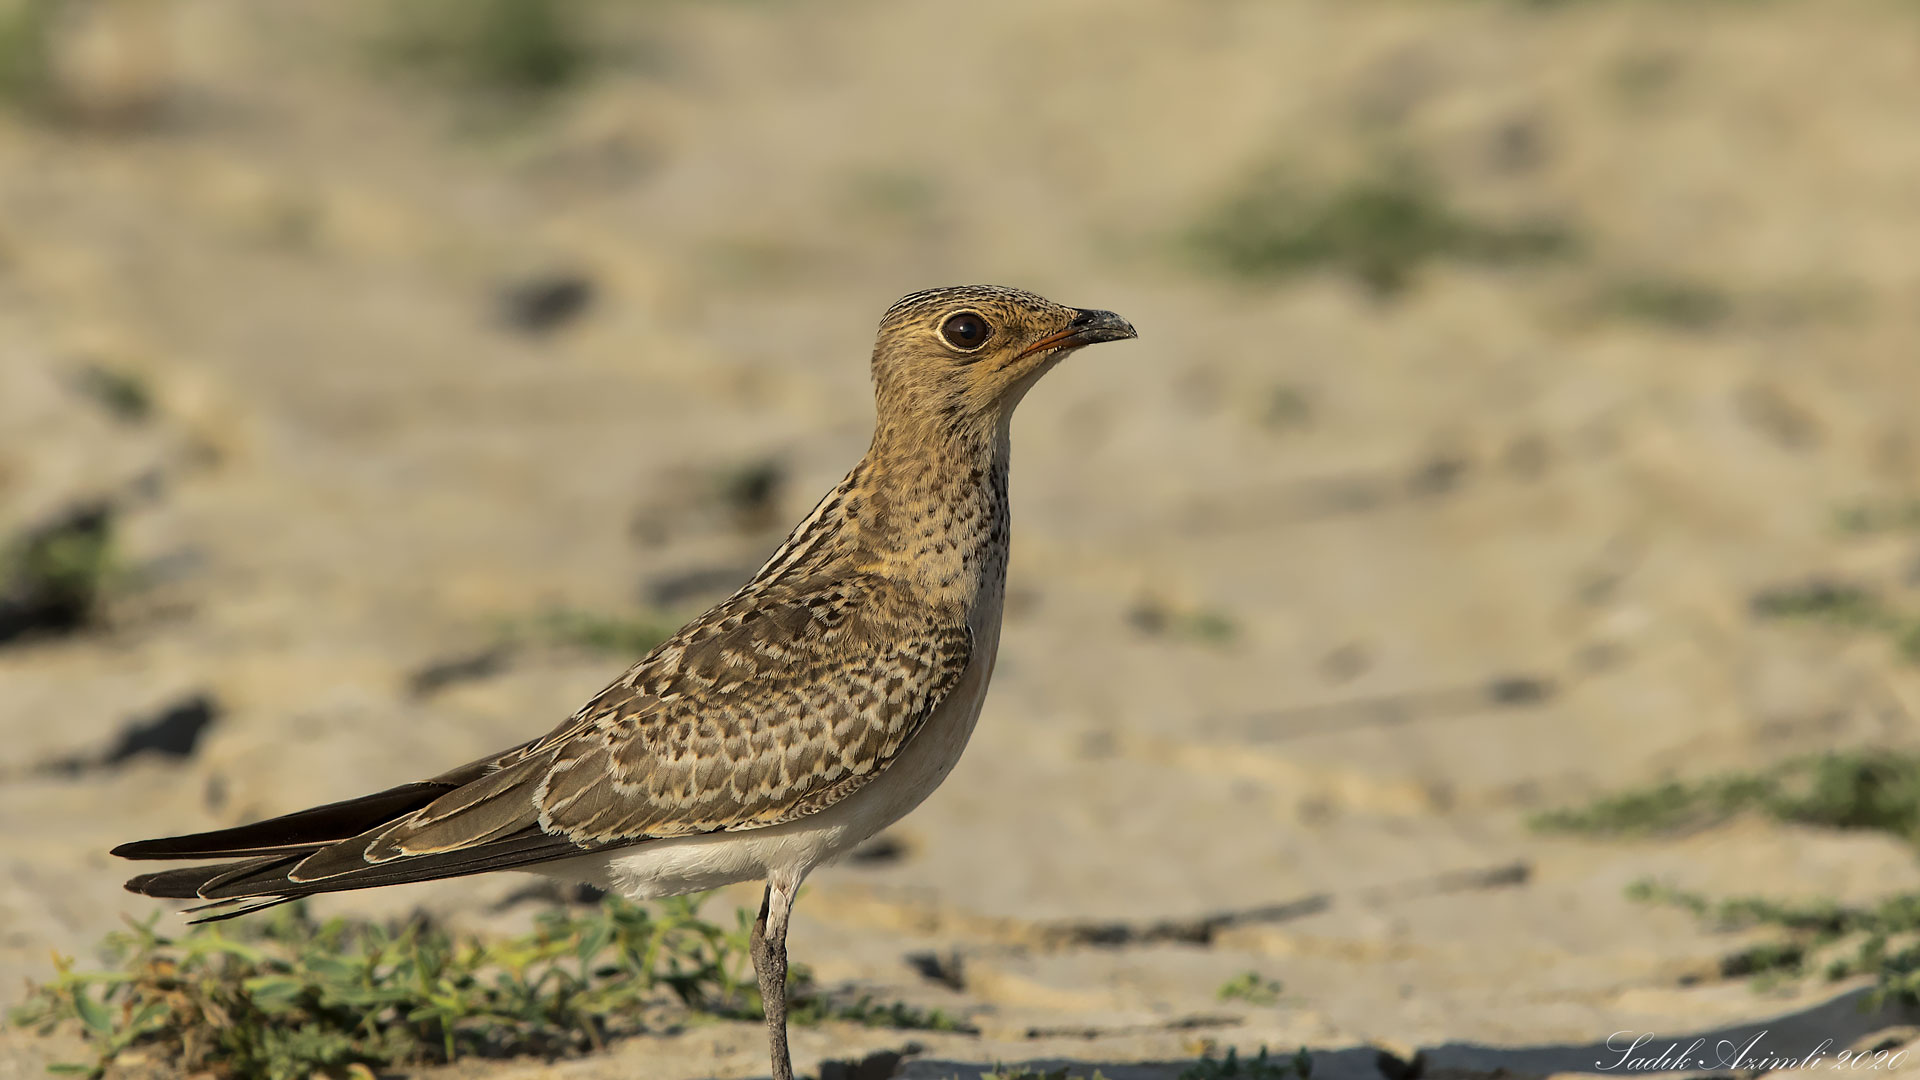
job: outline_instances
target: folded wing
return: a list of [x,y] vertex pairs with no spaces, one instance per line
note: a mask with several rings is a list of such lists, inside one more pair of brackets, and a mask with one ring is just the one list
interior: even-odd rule
[[905,603],[884,579],[835,577],[790,585],[749,588],[700,617],[655,650],[548,736],[425,781],[240,827],[120,846],[114,854],[137,859],[224,858],[238,861],[141,875],[126,886],[146,895],[228,901],[267,896],[274,902],[319,893],[509,869],[673,836],[764,827],[807,816],[841,801],[885,770],[959,681],[971,657],[971,639],[960,615]]

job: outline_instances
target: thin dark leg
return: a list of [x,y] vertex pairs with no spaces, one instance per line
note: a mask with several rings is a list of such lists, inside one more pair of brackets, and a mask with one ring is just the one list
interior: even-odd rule
[[794,1080],[787,1038],[787,999],[786,995],[787,963],[786,934],[792,890],[778,888],[770,882],[764,895],[761,908],[752,928],[750,946],[763,1002],[770,1047],[772,1080]]

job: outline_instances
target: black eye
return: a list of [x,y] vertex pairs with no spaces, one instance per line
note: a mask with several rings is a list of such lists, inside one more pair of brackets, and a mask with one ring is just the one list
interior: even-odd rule
[[955,348],[964,351],[970,351],[980,348],[992,336],[992,329],[981,316],[972,312],[962,312],[952,316],[942,325],[941,332],[946,341]]

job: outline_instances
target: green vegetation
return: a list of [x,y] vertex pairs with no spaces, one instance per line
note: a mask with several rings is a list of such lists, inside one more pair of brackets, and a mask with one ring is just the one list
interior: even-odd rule
[[552,93],[580,79],[592,60],[578,0],[410,0],[397,6],[382,44],[384,53],[395,65],[470,88],[525,97]]
[[1629,887],[1628,896],[1639,901],[1682,907],[1725,931],[1767,926],[1780,931],[1779,939],[1752,946],[1721,958],[1721,974],[1726,977],[1755,977],[1762,989],[1785,979],[1819,976],[1835,981],[1865,975],[1876,980],[1867,1007],[1891,1004],[1913,1007],[1920,1004],[1920,893],[1897,894],[1870,906],[1848,907],[1823,899],[1794,904],[1750,897],[1715,901],[1698,894],[1669,888],[1642,880]]
[[607,615],[568,609],[547,612],[532,624],[532,636],[547,643],[587,648],[592,650],[626,655],[636,659],[648,652],[675,632],[679,626],[652,614],[629,615]]
[[51,523],[21,535],[0,551],[0,642],[37,633],[66,633],[83,627],[97,616],[100,601],[117,567],[114,552],[112,511],[104,506],[82,507]]
[[1190,233],[1189,243],[1205,261],[1234,276],[1272,280],[1323,269],[1350,274],[1378,297],[1396,297],[1411,286],[1420,267],[1442,258],[1499,265],[1561,255],[1572,247],[1572,237],[1565,227],[1545,221],[1512,224],[1482,221],[1449,206],[1416,169],[1389,169],[1325,190],[1314,190],[1275,170],[1263,171],[1203,218]]
[[1687,331],[1705,331],[1719,326],[1731,316],[1734,304],[1724,292],[1706,283],[1680,278],[1652,276],[1634,276],[1611,281],[1602,290],[1596,305],[1602,312],[1624,318]]
[[1280,981],[1264,978],[1258,972],[1249,970],[1223,984],[1216,993],[1221,1001],[1240,1000],[1256,1006],[1265,1006],[1277,1004],[1284,986]]
[[32,108],[46,106],[50,95],[51,63],[51,33],[57,0],[13,0],[0,7],[0,97],[15,105]]
[[1304,1046],[1286,1060],[1271,1057],[1264,1045],[1255,1056],[1244,1061],[1240,1060],[1236,1050],[1230,1048],[1224,1058],[1215,1059],[1210,1052],[1179,1074],[1179,1080],[1291,1080],[1310,1080],[1312,1072],[1312,1058]]
[[1883,634],[1891,638],[1904,659],[1920,662],[1920,616],[1895,609],[1880,598],[1856,586],[1826,582],[1813,582],[1769,590],[1754,597],[1751,609],[1760,617],[1813,619],[1849,629]]
[[1221,645],[1232,641],[1239,635],[1239,626],[1232,617],[1221,611],[1205,608],[1179,608],[1150,597],[1139,600],[1128,612],[1128,621],[1137,629],[1152,636],[1178,639],[1204,644]]
[[[1920,848],[1920,752],[1863,748],[1796,758],[1757,772],[1733,773],[1691,782],[1675,781],[1601,798],[1585,808],[1537,814],[1530,822],[1539,829],[1609,835],[1654,834],[1711,825],[1740,813],[1759,813],[1781,822],[1885,833]],[[1920,892],[1897,893],[1867,905],[1847,906],[1830,899],[1789,902],[1761,897],[1714,899],[1643,880],[1627,889],[1634,900],[1680,907],[1722,929],[1770,929],[1767,939],[1721,958],[1722,977],[1754,977],[1762,986],[1782,980],[1821,976],[1834,980],[1870,975],[1876,984],[1870,1002],[1920,1006]],[[1759,617],[1814,619],[1854,632],[1891,636],[1908,659],[1920,659],[1920,617],[1901,612],[1857,586],[1819,581],[1765,591],[1752,599],[1752,609]],[[1920,502],[1843,508],[1836,521],[1843,530],[1863,533],[1920,526]]]
[[1920,529],[1920,498],[1881,503],[1862,503],[1839,508],[1835,513],[1835,526],[1845,533],[1866,534],[1890,531]]
[[1920,844],[1920,755],[1889,751],[1849,751],[1793,759],[1759,773],[1736,773],[1694,781],[1674,781],[1604,797],[1583,808],[1555,810],[1535,815],[1529,823],[1540,830],[1605,835],[1645,835],[1683,831],[1715,825],[1743,812],[1759,812],[1779,821],[1837,828],[1885,831]]
[[99,404],[115,418],[127,423],[140,423],[150,418],[154,409],[152,394],[145,381],[138,376],[128,372],[97,365],[89,365],[78,372],[76,383],[79,390]]
[[[1692,783],[1674,782],[1600,799],[1585,809],[1538,815],[1532,824],[1543,829],[1606,834],[1644,834],[1709,824],[1743,811],[1757,811],[1781,821],[1837,828],[1879,830],[1920,846],[1920,754],[1862,750],[1795,759],[1759,773],[1729,775]],[[1835,980],[1870,974],[1875,980],[1874,1000],[1920,1006],[1920,893],[1895,894],[1871,906],[1847,907],[1830,900],[1784,902],[1757,897],[1716,900],[1641,880],[1627,890],[1634,900],[1682,907],[1723,930],[1769,927],[1778,932],[1775,938],[1734,952],[1721,960],[1722,977],[1756,977],[1763,988],[1781,979],[1820,976]]]
[[1268,394],[1259,418],[1262,426],[1271,431],[1289,431],[1306,427],[1311,423],[1313,412],[1312,402],[1306,393],[1297,387],[1283,385],[1274,387]]
[[[731,931],[698,917],[698,899],[669,900],[652,910],[612,898],[585,914],[548,912],[529,935],[492,941],[456,936],[424,920],[393,927],[340,919],[317,923],[297,903],[247,923],[199,925],[174,938],[155,933],[155,918],[106,940],[110,970],[78,974],[70,960],[60,960],[54,982],[36,988],[12,1017],[17,1024],[45,1029],[76,1021],[98,1058],[65,1070],[98,1077],[117,1056],[130,1050],[166,1060],[182,1072],[292,1080],[357,1064],[382,1069],[445,1062],[464,1055],[568,1055],[600,1047],[612,1038],[705,1017],[758,1019],[760,1004],[747,949],[749,922],[744,910]],[[795,969],[792,1022],[843,1020],[894,1027],[969,1030],[947,1015],[861,999],[850,1004],[818,991]]]

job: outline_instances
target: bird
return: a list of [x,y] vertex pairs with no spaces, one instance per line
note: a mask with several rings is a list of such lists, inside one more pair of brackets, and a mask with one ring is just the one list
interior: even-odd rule
[[1132,324],[1110,311],[1068,307],[1017,288],[971,284],[909,293],[884,312],[871,359],[876,421],[870,447],[742,587],[668,637],[546,735],[417,782],[236,827],[119,845],[111,854],[141,860],[228,860],[135,876],[125,888],[147,896],[208,901],[209,918],[228,918],[310,895],[513,869],[587,883],[638,901],[691,893],[744,881],[766,882],[748,941],[764,1008],[773,1080],[793,1080],[786,1025],[787,927],[797,889],[813,869],[845,854],[919,805],[954,769],[975,727],[996,662],[1010,540],[1008,486],[1011,414],[1036,381],[1078,348],[1137,337]]

